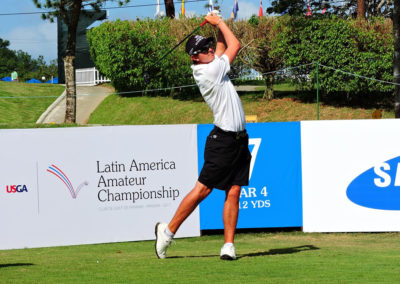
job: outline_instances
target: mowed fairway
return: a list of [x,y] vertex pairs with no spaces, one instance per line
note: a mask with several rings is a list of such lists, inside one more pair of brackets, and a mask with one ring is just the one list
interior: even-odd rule
[[177,239],[170,249],[168,258],[164,260],[155,258],[153,241],[134,242],[93,245],[0,251],[0,283],[7,283],[400,283],[400,233],[310,234],[299,232],[289,233],[238,233],[236,241],[238,261],[221,261],[218,255],[223,239],[223,235],[206,236],[193,238]]

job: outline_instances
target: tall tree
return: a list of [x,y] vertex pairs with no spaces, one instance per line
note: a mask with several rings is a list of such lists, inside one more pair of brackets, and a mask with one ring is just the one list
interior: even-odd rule
[[175,18],[175,9],[173,0],[164,0],[166,13],[166,16],[172,19]]
[[271,6],[267,8],[267,13],[272,14],[281,14],[298,15],[303,14],[305,13],[307,8],[307,4],[305,0],[275,0],[271,2]]
[[400,118],[400,85],[399,87],[400,81],[400,5],[399,1],[394,1],[393,25],[394,41],[394,51],[393,68],[394,82],[398,85],[395,85],[395,89],[394,93],[395,99],[394,106],[395,114],[395,118]]
[[[344,0],[340,1],[334,0],[309,0],[308,2],[313,13],[317,12],[318,13],[324,9],[327,13],[334,14],[344,17],[355,17],[364,15],[364,17],[373,16],[379,16],[390,17],[393,9],[393,0]],[[307,10],[307,0],[273,0],[270,7],[266,8],[269,14],[281,14],[298,15],[305,14]]]
[[[66,108],[65,123],[76,123],[76,93],[75,70],[76,35],[80,14],[85,12],[85,8],[88,7],[95,10],[99,10],[106,1],[107,0],[32,0],[38,8],[43,9],[41,8],[49,9],[50,11],[41,15],[44,20],[49,20],[53,23],[55,18],[62,19],[68,28],[68,36],[66,50],[66,54],[64,58],[66,91]],[[131,0],[108,0],[117,2],[121,5],[127,4]]]
[[0,77],[10,76],[11,72],[16,68],[16,57],[15,52],[9,49],[10,42],[8,40],[4,40],[0,38]]
[[365,7],[365,0],[357,0],[357,18],[361,19],[365,19],[365,12],[366,14]]

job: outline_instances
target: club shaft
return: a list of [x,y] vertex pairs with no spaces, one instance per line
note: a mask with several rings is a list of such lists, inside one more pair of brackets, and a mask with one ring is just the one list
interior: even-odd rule
[[156,65],[163,59],[167,56],[173,51],[180,45],[188,38],[193,34],[199,30],[207,21],[204,21],[204,22],[200,24],[201,25],[197,27],[189,34],[177,44],[171,49],[161,57],[153,64]]

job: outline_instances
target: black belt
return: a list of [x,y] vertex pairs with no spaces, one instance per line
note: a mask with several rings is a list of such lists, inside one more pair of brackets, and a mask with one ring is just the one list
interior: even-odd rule
[[246,129],[241,131],[236,132],[232,131],[227,131],[220,128],[216,126],[214,128],[216,131],[217,132],[234,137],[236,139],[238,139],[243,138],[247,136],[247,132]]

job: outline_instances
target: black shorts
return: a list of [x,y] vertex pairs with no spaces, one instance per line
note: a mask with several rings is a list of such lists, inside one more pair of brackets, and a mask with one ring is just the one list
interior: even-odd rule
[[210,188],[215,188],[223,190],[229,190],[233,184],[234,185],[244,186],[249,184],[249,172],[251,159],[251,155],[248,148],[248,136],[246,130],[239,132],[231,132],[225,131],[215,126],[207,138],[205,147],[204,158],[204,164],[199,176],[198,181]]

